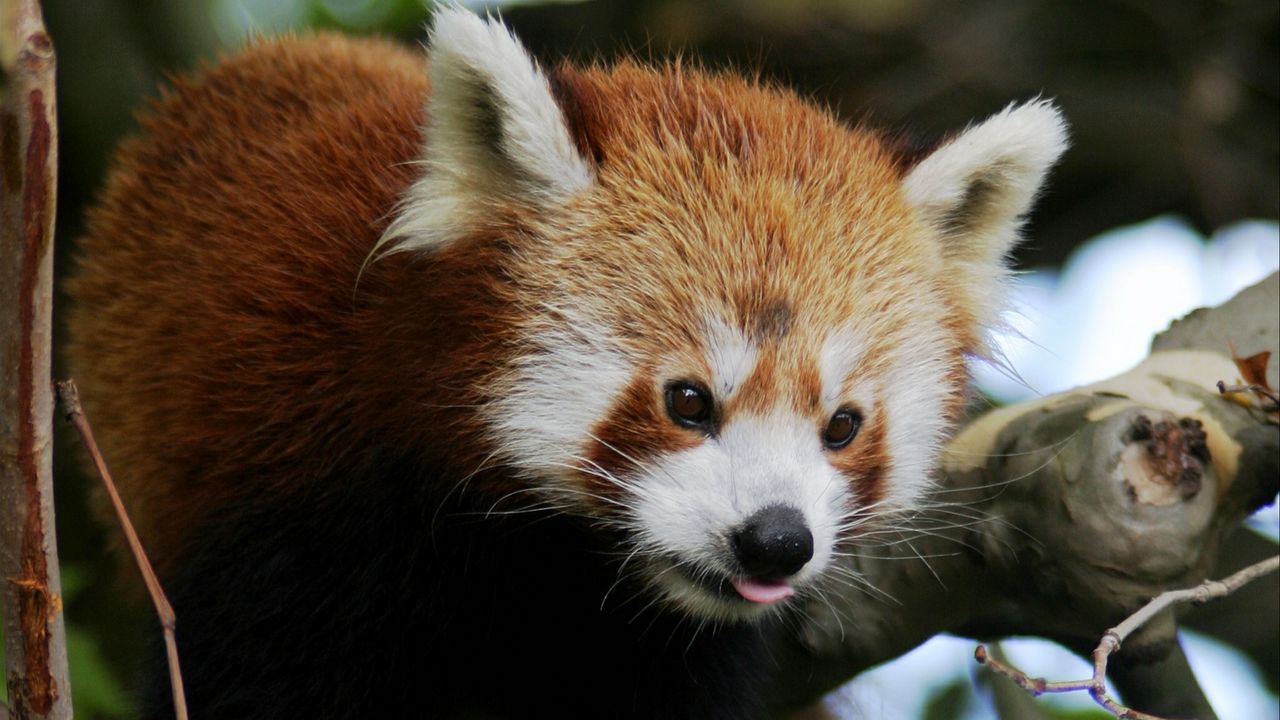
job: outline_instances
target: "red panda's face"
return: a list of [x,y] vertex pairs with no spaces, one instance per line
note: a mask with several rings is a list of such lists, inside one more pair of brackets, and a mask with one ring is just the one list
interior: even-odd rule
[[[513,271],[531,303],[516,345],[520,350],[491,394],[495,445],[547,501],[624,531],[624,572],[645,578],[662,599],[696,616],[726,619],[759,616],[793,593],[818,592],[824,579],[836,578],[835,558],[874,521],[891,522],[924,488],[963,378],[961,341],[945,326],[946,298],[926,261],[932,256],[888,184],[885,198],[848,211],[827,201],[835,187],[763,198],[779,179],[765,162],[731,184],[713,185],[693,176],[656,178],[622,231],[605,207],[620,207],[604,166],[597,191],[560,215],[546,241],[555,251],[531,254]],[[871,272],[879,244],[849,239],[871,237],[898,246],[887,266]],[[773,233],[754,231],[767,207]],[[743,214],[744,194],[756,197],[756,214]],[[901,238],[880,238],[881,227],[900,228]],[[679,204],[687,193],[703,199],[697,208]],[[634,192],[637,170],[627,172]]]
[[429,254],[443,247],[503,235],[514,326],[506,352],[483,383],[481,412],[495,460],[528,483],[526,497],[621,531],[620,573],[638,575],[659,599],[699,618],[736,619],[762,615],[792,594],[818,593],[824,579],[840,579],[840,550],[875,522],[889,523],[916,504],[963,394],[965,353],[983,353],[983,325],[994,320],[1005,270],[1002,261],[1043,175],[1065,144],[1061,118],[1051,105],[1037,101],[1009,110],[959,135],[910,168],[899,163],[877,134],[848,128],[793,95],[744,81],[672,68],[656,71],[625,64],[611,70],[559,71],[555,91],[505,28],[459,11],[443,11],[433,36],[425,173],[409,191],[383,239],[391,249]]
[[[935,413],[915,416],[880,399],[885,378],[858,372],[860,343],[854,330],[832,329],[822,343],[810,346],[804,338],[760,337],[713,316],[695,353],[670,352],[650,368],[637,368],[581,442],[576,474],[561,478],[590,502],[601,496],[607,504],[594,510],[624,527],[634,544],[632,565],[656,586],[663,598],[697,615],[722,619],[755,615],[796,591],[807,590],[830,572],[842,540],[849,540],[869,521],[914,496],[923,483],[945,419],[935,412],[945,395],[939,382],[930,388],[939,397],[921,398]],[[893,421],[911,425],[920,437],[891,451],[885,445]],[[894,493],[886,493],[884,483],[897,483]],[[890,421],[889,414],[901,410],[907,413]]]

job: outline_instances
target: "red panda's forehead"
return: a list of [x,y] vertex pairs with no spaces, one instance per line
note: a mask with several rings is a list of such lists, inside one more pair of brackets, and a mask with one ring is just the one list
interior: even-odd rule
[[788,347],[816,340],[802,336],[858,314],[893,312],[889,301],[903,284],[918,289],[937,284],[935,249],[916,228],[899,192],[901,170],[877,135],[843,127],[827,113],[785,91],[762,87],[743,80],[672,69],[657,72],[625,65],[611,71],[559,72],[560,99],[580,144],[597,162],[597,184],[562,217],[552,220],[559,283],[583,283],[574,294],[607,296],[617,324],[632,334],[677,347],[702,343],[709,317],[736,326],[750,336],[790,339]]
[[752,322],[771,322],[780,298],[802,286],[839,307],[841,286],[865,282],[877,267],[892,273],[929,272],[931,247],[916,233],[900,192],[901,169],[878,135],[844,127],[828,113],[784,90],[764,87],[733,76],[712,76],[675,67],[656,71],[625,64],[610,70],[557,72],[560,101],[579,144],[596,161],[597,183],[574,209],[557,242],[567,248],[566,254],[597,268],[618,271],[620,288],[679,297],[681,289],[744,311]]
[[[625,63],[610,70],[579,71],[565,66],[555,73],[557,96],[578,147],[595,164],[605,187],[612,181],[637,187],[650,186],[678,193],[719,193],[737,189],[740,196],[783,191],[799,195],[821,194],[829,202],[867,202],[877,191],[896,184],[901,172],[898,154],[887,147],[878,133],[846,127],[820,106],[804,101],[787,89],[767,86],[734,75],[705,73],[675,65],[653,70]],[[751,178],[756,187],[746,187]]]

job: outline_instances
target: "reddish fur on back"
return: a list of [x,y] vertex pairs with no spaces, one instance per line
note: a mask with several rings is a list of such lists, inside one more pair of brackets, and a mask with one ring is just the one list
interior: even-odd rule
[[[473,370],[486,342],[498,342],[505,314],[492,297],[497,264],[489,250],[446,251],[440,264],[416,267],[406,256],[379,262],[357,275],[415,169],[427,86],[423,56],[387,42],[324,36],[260,42],[190,80],[177,79],[141,120],[143,137],[126,142],[80,244],[79,269],[70,281],[73,371],[134,520],[162,575],[170,571],[208,515],[239,501],[296,492],[322,493],[327,470],[357,460],[348,455],[407,440],[422,406],[466,405],[468,383],[457,379]],[[449,447],[447,433],[469,423],[467,417],[446,407],[433,412],[434,447]],[[443,386],[452,397],[428,396]]]

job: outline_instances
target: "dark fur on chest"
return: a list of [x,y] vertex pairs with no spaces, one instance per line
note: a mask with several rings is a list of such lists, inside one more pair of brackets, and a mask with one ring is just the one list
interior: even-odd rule
[[[378,483],[360,482],[361,491],[271,510],[236,508],[202,533],[198,552],[186,560],[167,588],[178,615],[177,634],[192,717],[223,718],[485,717],[754,718],[764,714],[760,689],[771,666],[759,626],[734,625],[715,628],[659,611],[627,581],[617,582],[621,548],[568,518],[534,514],[483,517],[483,509],[452,502],[444,508],[428,499],[426,475],[419,470],[396,468]],[[151,662],[145,718],[173,717],[159,641]]]

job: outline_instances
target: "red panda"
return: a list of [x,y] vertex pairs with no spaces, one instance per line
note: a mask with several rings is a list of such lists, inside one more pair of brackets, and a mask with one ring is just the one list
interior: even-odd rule
[[[901,152],[888,134],[850,126],[782,88],[680,65],[540,68],[501,23],[451,8],[436,13],[428,58],[384,41],[329,36],[265,40],[167,89],[120,152],[82,241],[70,289],[73,369],[137,526],[176,608],[188,699],[197,717],[760,717],[768,707],[768,628],[842,585],[838,558],[862,528],[913,508],[966,391],[966,356],[986,353],[984,331],[1000,312],[1006,255],[1047,171],[1065,147],[1065,123],[1048,100],[1014,105],[919,155]],[[168,716],[166,676],[155,671],[144,694],[144,718]]]

